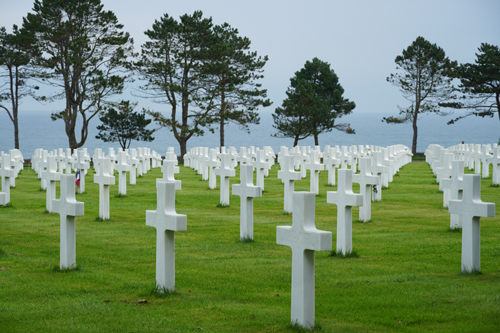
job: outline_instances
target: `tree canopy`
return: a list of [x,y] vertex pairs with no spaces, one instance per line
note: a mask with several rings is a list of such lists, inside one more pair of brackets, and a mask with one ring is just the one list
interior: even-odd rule
[[30,69],[29,67],[30,57],[28,53],[28,44],[26,38],[20,32],[17,26],[14,24],[12,34],[7,33],[6,27],[0,27],[0,108],[4,109],[8,115],[14,126],[14,145],[16,149],[20,149],[19,140],[19,132],[18,119],[19,106],[23,97],[30,95],[34,97],[33,93],[38,87],[27,84],[30,76]]
[[[88,135],[88,125],[91,119],[109,103],[109,97],[122,92],[128,73],[124,72],[127,67],[127,58],[132,52],[132,40],[127,33],[121,31],[122,27],[113,11],[104,11],[100,0],[35,0],[33,10],[23,20],[22,31],[31,38],[32,50],[32,63],[37,69],[36,77],[60,90],[52,98],[65,100],[65,108],[59,112],[53,113],[52,120],[60,119],[64,121],[70,148],[78,148],[84,144]],[[76,135],[76,126],[79,118],[81,122],[80,139]]]
[[287,98],[283,101],[282,106],[277,108],[273,114],[274,123],[273,127],[279,131],[273,136],[294,138],[294,147],[301,140],[311,136],[315,138],[315,145],[319,144],[319,133],[329,132],[335,129],[351,134],[356,133],[347,123],[336,123],[337,119],[350,114],[355,107],[355,103],[343,97],[344,90],[340,84],[337,76],[328,63],[315,58],[311,61],[307,61],[302,69],[296,72],[294,77],[290,78],[290,86],[286,92]]
[[496,114],[500,118],[500,50],[498,46],[482,43],[476,56],[475,64],[468,63],[459,65],[456,70],[451,73],[450,77],[460,79],[461,83],[459,87],[459,95],[454,97],[459,101],[441,103],[441,106],[454,108],[460,110],[466,110],[465,114],[451,120],[448,124],[452,124],[459,120],[469,116],[492,117]]
[[128,149],[133,140],[150,142],[154,140],[153,134],[155,130],[149,130],[145,128],[153,121],[145,118],[145,113],[133,112],[134,108],[138,103],[132,104],[128,101],[122,101],[115,106],[110,107],[104,112],[100,118],[102,124],[96,127],[100,131],[96,137],[106,142],[119,142],[119,143],[123,150]]
[[452,96],[454,89],[452,83],[452,79],[448,76],[456,66],[456,62],[452,62],[445,54],[444,50],[436,45],[429,42],[422,37],[418,37],[407,49],[403,50],[402,55],[398,55],[395,60],[398,72],[389,76],[387,81],[400,88],[404,98],[408,100],[411,104],[406,107],[399,107],[400,111],[398,116],[385,117],[381,120],[388,123],[397,124],[411,122],[413,130],[412,153],[416,152],[418,133],[417,121],[420,114],[427,113],[432,113],[443,116],[450,113],[440,110],[439,103],[447,100]]

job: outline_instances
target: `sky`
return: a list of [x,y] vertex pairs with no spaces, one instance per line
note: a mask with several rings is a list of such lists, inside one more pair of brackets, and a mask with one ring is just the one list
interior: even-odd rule
[[[212,17],[214,24],[228,23],[239,30],[240,35],[251,39],[251,50],[270,58],[264,69],[264,78],[261,82],[273,104],[260,112],[273,112],[283,101],[290,77],[304,66],[305,62],[316,57],[330,64],[344,89],[344,96],[357,104],[354,112],[398,113],[397,105],[407,106],[398,88],[385,81],[388,75],[396,72],[395,60],[419,35],[443,48],[449,58],[460,63],[473,62],[478,48],[482,42],[500,46],[500,0],[422,0],[416,1],[394,0],[356,0],[344,1],[322,0],[296,1],[263,0],[245,1],[234,0],[228,1],[186,0],[178,1],[142,0],[138,1],[122,0],[102,0],[105,10],[112,10],[133,38],[136,52],[146,40],[144,32],[166,13],[175,18],[187,13],[191,14],[196,10],[202,10],[205,17]],[[5,26],[10,33],[13,24],[22,25],[22,19],[33,7],[33,0],[3,1],[0,13],[0,26]],[[116,100],[125,98],[139,102],[139,108],[148,107],[160,111],[167,111],[167,106],[129,95],[133,86],[129,85],[125,96],[117,96]],[[28,110],[41,110],[54,111],[64,107],[62,101],[44,105],[31,100],[25,100],[21,108]]]

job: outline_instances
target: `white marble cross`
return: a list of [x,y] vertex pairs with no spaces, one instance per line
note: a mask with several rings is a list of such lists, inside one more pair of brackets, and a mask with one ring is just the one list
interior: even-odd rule
[[240,166],[240,184],[233,184],[233,195],[237,195],[240,196],[240,239],[244,239],[246,238],[253,239],[253,197],[262,197],[262,188],[253,185],[253,170],[254,168],[252,164],[244,164]]
[[348,254],[352,252],[352,206],[361,206],[363,203],[363,195],[353,193],[352,188],[352,183],[353,169],[338,169],[338,187],[336,192],[331,191],[327,192],[327,203],[333,204],[337,204],[337,241],[336,250],[344,254]]
[[277,226],[277,244],[289,246],[292,248],[292,274],[291,307],[291,322],[296,323],[308,329],[314,326],[315,322],[315,268],[314,251],[329,251],[332,247],[332,233],[327,231],[318,230],[315,226],[315,194],[308,192],[294,192],[293,197],[293,221],[292,226]]
[[466,273],[480,270],[480,217],[495,217],[495,203],[483,203],[480,198],[481,192],[481,176],[478,174],[467,174],[463,176],[464,187],[463,190],[463,196],[462,200],[449,200],[449,212],[453,214],[460,214],[462,217],[462,254],[461,267],[462,272]]
[[93,166],[94,170],[97,175],[100,169],[99,166],[100,160],[103,156],[103,153],[101,148],[96,148],[94,151],[93,158],[92,156]]
[[489,157],[489,161],[493,166],[492,184],[496,185],[500,184],[500,147],[497,147],[493,149],[493,155]]
[[220,167],[221,162],[219,160],[217,155],[217,149],[210,149],[210,153],[209,158],[205,163],[208,168],[209,172],[209,178],[208,176],[209,184],[209,188],[211,189],[215,189],[217,185],[216,178],[215,169]]
[[56,181],[60,180],[61,173],[57,172],[57,164],[55,156],[48,156],[48,165],[47,170],[42,172],[42,179],[45,179],[47,187],[46,190],[46,209],[48,212],[52,212],[52,202],[56,197]]
[[328,147],[325,151],[325,155],[323,159],[323,163],[328,173],[328,185],[335,185],[336,183],[336,170],[340,164],[340,160],[336,158],[336,149],[334,148]]
[[156,284],[160,291],[167,291],[171,292],[175,290],[175,231],[183,231],[187,230],[187,216],[185,215],[176,213],[175,206],[175,196],[176,184],[172,182],[168,182],[157,180],[156,184],[157,190],[157,210],[146,210],[146,225],[155,227],[157,231],[156,254]]
[[384,177],[388,180],[388,167],[381,164],[382,162],[383,152],[374,152],[372,165],[370,171],[375,175],[379,176],[379,183],[372,187],[372,201],[382,201],[382,189],[384,181],[383,182]]
[[123,151],[119,151],[118,154],[116,169],[118,172],[118,193],[122,195],[126,195],[127,191],[127,174],[130,170],[130,166],[127,162],[127,153]]
[[80,171],[80,185],[78,189],[78,190],[80,194],[84,192],[85,192],[85,179],[86,171],[90,168],[90,164],[86,161],[85,152],[86,151],[80,150],[77,151],[78,158],[76,163],[74,164],[78,171],[79,169]]
[[354,174],[352,177],[352,182],[360,184],[360,192],[363,196],[363,203],[359,210],[359,220],[363,222],[368,222],[371,218],[371,202],[372,186],[379,184],[379,176],[371,174],[370,170],[372,162],[372,158],[368,157],[363,157],[359,159],[359,164],[360,174]]
[[177,166],[178,162],[177,158],[173,159],[168,159],[166,158],[163,162],[161,169],[163,176],[162,181],[171,182],[175,183],[176,185],[176,190],[181,190],[181,181],[175,179],[175,174],[179,174],[179,167]]
[[232,167],[232,156],[228,153],[226,154],[221,154],[221,168],[215,169],[215,174],[220,177],[220,204],[223,206],[229,206],[230,202],[229,203],[230,182],[229,178],[235,176],[235,171]]
[[60,214],[60,268],[73,268],[76,264],[76,239],[75,216],[84,216],[84,203],[75,201],[75,190],[74,175],[70,174],[61,174],[60,199],[53,199],[52,205],[53,211]]
[[281,158],[283,159],[281,164],[282,170],[278,171],[278,178],[281,179],[284,184],[284,212],[288,213],[292,213],[293,204],[294,182],[296,180],[301,180],[301,173],[294,170],[294,156],[290,155],[286,155]]
[[0,157],[1,159],[0,176],[2,180],[2,191],[0,194],[0,205],[7,206],[10,202],[10,179],[14,177],[15,172],[10,166],[10,154],[5,154]]
[[94,176],[94,183],[99,184],[99,217],[104,220],[110,219],[110,202],[109,197],[110,193],[109,190],[109,186],[115,184],[115,177],[108,174],[110,169],[109,164],[110,162],[108,158],[101,158],[99,161],[99,173]]
[[[442,179],[440,183],[440,189],[447,190],[449,191],[449,199],[447,205],[448,207],[449,200],[461,200],[463,196],[463,189],[464,161],[452,160],[452,173],[451,178]],[[458,228],[462,228],[462,219],[461,215],[457,214],[450,214],[450,228],[453,229]]]
[[253,163],[252,161],[253,166],[255,167],[257,171],[256,176],[256,186],[257,186],[261,187],[263,191],[264,189],[264,181],[265,171],[268,167],[268,163],[266,159],[265,151],[257,149],[256,155],[257,153],[256,159]]
[[319,172],[323,170],[324,170],[324,165],[320,163],[319,154],[319,152],[315,150],[312,150],[309,156],[309,159],[305,165],[306,170],[310,170],[310,192],[314,192],[317,196],[319,193]]
[[130,152],[130,156],[129,161],[131,168],[129,174],[129,184],[132,185],[136,185],[136,183],[137,169],[140,161],[137,157],[137,150],[135,149],[131,149]]

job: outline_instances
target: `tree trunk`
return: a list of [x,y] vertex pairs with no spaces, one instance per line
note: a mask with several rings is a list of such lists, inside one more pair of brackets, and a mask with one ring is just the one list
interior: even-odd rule
[[412,128],[413,126],[413,131],[412,150],[412,154],[414,155],[416,154],[417,146],[417,142],[418,132],[417,123],[419,107],[419,103],[417,102],[415,106],[413,117]]
[[298,143],[299,139],[299,137],[300,136],[296,135],[294,141],[293,147],[296,147]]
[[221,114],[220,119],[220,146],[221,148],[224,147],[224,118]]
[[315,146],[319,146],[319,136],[318,134],[314,134],[314,136]]

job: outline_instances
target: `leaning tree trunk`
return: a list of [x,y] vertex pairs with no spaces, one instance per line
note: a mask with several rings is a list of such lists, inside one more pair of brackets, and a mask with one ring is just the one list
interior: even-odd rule
[[412,154],[415,155],[416,154],[417,146],[417,142],[418,132],[417,123],[418,115],[419,105],[416,105],[414,112],[413,119],[412,128],[413,126],[413,133],[412,150]]

